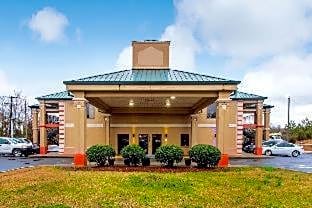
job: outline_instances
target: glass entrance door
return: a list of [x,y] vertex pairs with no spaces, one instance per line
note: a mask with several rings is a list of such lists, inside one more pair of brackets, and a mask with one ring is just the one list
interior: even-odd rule
[[126,146],[129,145],[129,134],[118,134],[117,137],[118,143],[117,141],[118,145],[118,154],[121,154],[121,150]]
[[155,154],[157,149],[157,148],[161,146],[162,135],[160,134],[152,134],[152,154]]
[[146,154],[148,154],[148,149],[149,139],[149,135],[147,134],[139,134],[138,139],[139,137],[139,146],[143,148]]

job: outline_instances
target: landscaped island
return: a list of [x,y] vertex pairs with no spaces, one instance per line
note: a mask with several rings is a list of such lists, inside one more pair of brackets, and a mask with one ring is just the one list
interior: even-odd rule
[[65,170],[61,168],[39,167],[40,168],[27,169],[0,174],[0,207],[312,207],[312,178],[310,174],[296,172],[271,168],[240,168],[220,169],[195,172],[157,173],[140,172],[78,171]]

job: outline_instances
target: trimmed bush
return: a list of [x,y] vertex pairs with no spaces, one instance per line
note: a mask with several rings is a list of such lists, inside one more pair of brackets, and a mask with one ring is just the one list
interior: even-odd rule
[[130,145],[128,145],[122,149],[121,154],[125,161],[128,160],[130,161],[130,165],[132,165],[136,166],[142,163],[142,161],[145,157],[145,152],[143,148],[138,145],[134,144]]
[[204,144],[199,144],[192,147],[189,152],[189,155],[192,161],[196,163],[198,167],[216,167],[221,157],[221,153],[219,149],[213,146]]
[[157,149],[155,155],[155,159],[164,165],[168,167],[173,167],[174,163],[178,163],[182,161],[183,157],[183,152],[182,148],[176,145],[163,145]]
[[110,160],[114,160],[115,154],[116,154],[114,149],[109,145],[94,145],[87,149],[86,154],[89,162],[97,162],[95,163],[99,166],[104,166],[110,164],[111,164]]

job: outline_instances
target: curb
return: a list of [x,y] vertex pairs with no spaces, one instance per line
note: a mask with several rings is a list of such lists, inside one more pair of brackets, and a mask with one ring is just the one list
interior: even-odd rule
[[28,169],[36,167],[34,166],[25,166],[27,167],[22,167],[10,169],[2,171],[0,171],[0,173],[5,173],[9,172],[23,169]]

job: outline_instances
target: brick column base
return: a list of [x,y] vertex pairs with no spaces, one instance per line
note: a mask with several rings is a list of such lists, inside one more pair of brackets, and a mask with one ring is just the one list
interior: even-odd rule
[[262,155],[262,147],[256,147],[255,150],[255,155]]
[[218,164],[218,167],[228,167],[229,163],[229,155],[227,154],[222,154],[220,160]]
[[87,166],[87,158],[85,154],[83,153],[78,153],[74,155],[74,164],[75,166],[82,167]]
[[40,154],[47,154],[48,148],[47,146],[40,146]]

